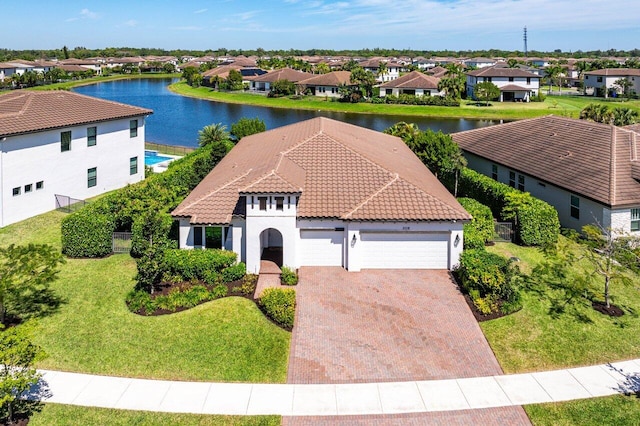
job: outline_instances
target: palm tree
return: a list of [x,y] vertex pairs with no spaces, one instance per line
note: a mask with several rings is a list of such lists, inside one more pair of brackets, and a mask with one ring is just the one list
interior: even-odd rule
[[638,122],[638,114],[635,110],[625,107],[619,107],[613,109],[612,114],[612,120],[614,125],[619,126],[624,126],[634,124]]
[[443,78],[438,82],[438,90],[445,91],[447,97],[450,97],[454,99],[460,99],[465,88],[466,80],[462,65],[451,63],[446,66],[447,72]]
[[589,120],[600,123],[605,123],[610,124],[613,120],[613,113],[609,109],[607,105],[591,103],[581,110],[580,115],[580,119]]
[[316,64],[315,68],[315,72],[317,72],[319,74],[326,74],[330,72],[331,71],[329,66],[328,64],[324,62],[319,62],[321,63]]
[[220,142],[229,138],[229,134],[226,126],[220,123],[204,126],[198,133],[198,142],[199,146],[203,147],[212,144]]
[[387,73],[388,75],[388,70],[386,62],[380,61],[378,67],[378,75],[383,82],[384,82],[384,77]]
[[553,80],[558,78],[558,83],[559,93],[561,90],[561,79],[564,72],[564,67],[560,64],[556,62],[548,67],[547,66],[546,73],[549,84],[549,93],[551,93]]

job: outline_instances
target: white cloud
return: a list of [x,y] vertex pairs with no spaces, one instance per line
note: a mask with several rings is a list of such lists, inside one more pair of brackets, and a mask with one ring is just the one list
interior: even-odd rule
[[86,8],[81,10],[80,15],[84,18],[90,19],[94,19],[98,18],[99,15],[95,12],[90,11],[90,10]]
[[125,26],[130,27],[135,27],[138,25],[138,21],[134,20],[135,19],[131,19],[127,21],[126,21],[121,25]]
[[204,8],[205,9],[200,9],[193,12],[195,14],[201,14],[208,11],[208,9]]
[[174,27],[170,27],[171,30],[184,31],[199,31],[203,29],[202,27],[196,26],[178,26]]

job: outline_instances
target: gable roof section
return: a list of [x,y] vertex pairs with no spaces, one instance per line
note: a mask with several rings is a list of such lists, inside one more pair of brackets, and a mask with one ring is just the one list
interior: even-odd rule
[[9,136],[106,121],[152,114],[152,110],[95,98],[66,91],[43,91],[39,92],[18,90],[5,95],[0,96],[0,136]]
[[380,85],[381,88],[398,88],[421,89],[437,89],[438,83],[440,79],[432,76],[427,75],[419,71],[413,71],[396,79]]
[[554,116],[546,116],[452,134],[453,139],[464,151],[521,172],[611,207],[622,207],[640,204],[640,182],[634,178],[633,171],[638,158],[640,135],[635,132],[609,125]]
[[584,75],[607,76],[617,76],[621,77],[632,76],[640,76],[640,69],[631,68],[607,68],[585,72]]
[[293,82],[297,82],[314,76],[313,74],[300,71],[294,70],[290,68],[281,68],[283,69],[274,70],[262,75],[246,78],[249,80],[260,82],[267,82],[272,83],[281,80],[287,80]]
[[351,71],[334,71],[324,74],[316,75],[310,78],[302,80],[298,83],[308,86],[340,86],[344,84],[348,85],[351,84],[350,77],[351,79]]
[[172,213],[175,217],[189,217],[192,224],[229,224],[241,196],[253,194],[290,193],[299,194],[298,218],[325,218],[349,220],[410,220],[414,221],[449,220],[469,220],[470,216],[399,138],[326,118],[320,117],[243,138],[232,150]]

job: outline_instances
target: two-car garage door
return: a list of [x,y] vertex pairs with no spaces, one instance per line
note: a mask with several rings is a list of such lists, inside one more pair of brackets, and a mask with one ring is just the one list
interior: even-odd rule
[[361,264],[362,269],[448,269],[448,248],[449,234],[429,233],[390,232],[386,233],[361,231],[360,237]]

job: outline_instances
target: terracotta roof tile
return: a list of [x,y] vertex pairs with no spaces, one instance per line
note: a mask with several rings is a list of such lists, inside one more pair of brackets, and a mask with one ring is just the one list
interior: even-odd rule
[[19,90],[0,96],[0,136],[8,136],[66,127],[111,120],[153,114],[152,110],[99,99],[66,91],[44,91],[40,92]]
[[491,66],[467,72],[466,74],[469,75],[479,77],[522,77],[541,78],[536,74],[522,70],[518,68],[505,68],[501,67]]
[[301,192],[298,207],[298,218],[335,218],[349,220],[469,220],[470,216],[399,138],[325,118],[316,118],[244,138],[212,171],[174,211],[173,216],[190,217],[191,223],[212,224],[225,224],[230,222],[240,194],[257,193],[282,193]]
[[452,134],[453,139],[464,151],[482,157],[596,201],[608,206],[619,207],[640,204],[640,182],[634,179],[632,173],[632,163],[638,161],[640,134],[610,125],[554,116],[546,116]]
[[351,84],[350,80],[351,72],[347,71],[334,71],[326,74],[316,75],[307,79],[302,80],[298,83],[308,86],[339,86],[345,84]]
[[309,78],[314,76],[313,74],[300,71],[294,70],[290,68],[284,68],[282,69],[274,70],[262,75],[246,78],[249,80],[260,82],[267,82],[272,83],[281,80],[287,80],[293,82],[298,82]]
[[440,79],[432,76],[427,75],[419,71],[413,71],[396,79],[380,85],[381,88],[393,88],[438,89],[438,84]]

